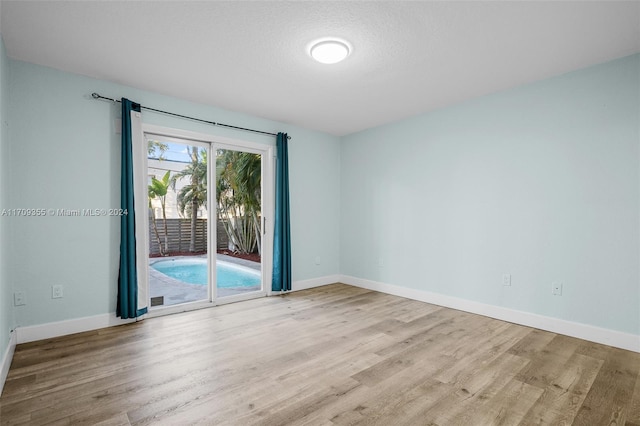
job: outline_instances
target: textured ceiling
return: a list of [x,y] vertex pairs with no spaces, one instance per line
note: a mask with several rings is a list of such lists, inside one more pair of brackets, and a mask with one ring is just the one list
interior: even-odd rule
[[[74,1],[1,1],[1,29],[8,56],[12,58],[237,111],[339,135],[343,135],[408,117],[468,99],[621,57],[640,51],[640,2],[398,2],[205,2],[183,1],[162,2]],[[355,51],[343,62],[332,66],[315,63],[306,53],[311,40],[332,35],[349,40]]]

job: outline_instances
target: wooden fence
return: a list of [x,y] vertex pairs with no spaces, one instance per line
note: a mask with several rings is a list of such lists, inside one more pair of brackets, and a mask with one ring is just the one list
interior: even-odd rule
[[[191,233],[191,223],[190,219],[167,219],[168,249],[168,254],[189,252]],[[207,219],[197,219],[196,226],[195,252],[207,252]],[[154,228],[153,221],[150,217],[149,224],[150,255],[156,255],[160,254],[157,238]],[[216,220],[217,230],[217,249],[228,249],[228,238],[222,224]],[[156,224],[161,243],[164,247],[164,219],[156,219]]]

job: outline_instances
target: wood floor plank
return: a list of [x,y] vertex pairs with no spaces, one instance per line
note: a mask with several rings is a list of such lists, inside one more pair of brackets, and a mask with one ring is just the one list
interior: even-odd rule
[[390,328],[384,332],[397,339],[399,344],[390,346],[378,352],[378,354],[385,357],[389,357],[401,352],[414,345],[421,344],[425,342],[433,342],[436,336],[449,335],[459,329],[470,329],[475,327],[473,317],[468,315],[460,315],[457,311],[441,309],[418,318],[394,328]]
[[[640,363],[636,354],[625,350],[610,348],[603,356],[603,363],[577,415],[574,423],[580,425],[607,424],[625,424],[632,405],[632,399],[640,368]],[[598,347],[596,353],[601,353],[603,349]]]
[[337,425],[399,425],[424,424],[422,420],[422,413],[426,407],[430,407],[450,394],[452,390],[451,386],[429,378],[424,378],[420,380],[412,381],[402,389],[395,387],[379,393],[375,401],[365,400],[351,409],[335,416],[330,420]]
[[505,425],[514,425],[526,420],[530,409],[539,399],[543,391],[537,387],[512,379],[508,379],[510,375],[506,375],[502,383],[496,381],[489,387],[482,391],[477,398],[471,396],[469,407],[459,412],[449,424]]
[[130,426],[131,424],[126,414],[119,414],[101,421],[97,421],[92,419],[89,419],[91,425],[100,426]]
[[[400,424],[408,412],[424,408],[426,404],[436,402],[440,396],[446,395],[451,388],[449,385],[438,382],[432,379],[434,373],[446,363],[438,353],[437,349],[424,347],[423,356],[415,357],[414,362],[406,368],[372,386],[363,385],[355,389],[335,404],[331,406],[324,407],[320,414],[338,424],[382,424],[390,418],[395,417],[395,424]],[[402,407],[401,411],[396,410],[396,407]],[[420,407],[409,407],[414,404]]]
[[484,409],[478,412],[478,416],[485,424],[504,425],[511,425],[520,424],[527,419],[528,413],[532,406],[538,403],[542,391],[538,388],[516,380],[511,380],[496,396],[489,401]]
[[572,424],[590,389],[604,361],[574,353],[563,366],[563,370],[552,383],[543,388],[543,392],[537,404],[530,409],[521,424],[522,426],[546,424]]
[[[434,407],[429,408],[428,415],[438,424],[473,424],[472,414],[486,413],[486,404],[505,386],[512,380],[515,372],[520,370],[526,366],[529,360],[508,354],[496,357],[486,364],[476,364],[470,368],[455,381],[454,392]],[[499,408],[504,405],[504,401],[496,401],[493,405]]]
[[[516,326],[498,321],[492,320],[473,332],[481,332],[484,337],[480,342],[475,335],[470,333],[458,337],[451,353],[456,359],[455,364],[438,373],[435,378],[446,383],[463,383],[470,377],[474,376],[479,369],[483,369],[489,363],[501,356],[520,338],[528,333],[528,328]],[[519,360],[523,360],[523,366],[531,362],[525,358],[518,357]]]
[[556,335],[532,361],[517,377],[519,381],[537,386],[544,389],[553,384],[556,379],[562,374],[569,359],[576,352],[581,340],[560,335]]
[[528,334],[513,345],[508,351],[509,353],[530,359],[536,358],[545,348],[556,336],[556,334],[536,329],[529,329],[531,330]]
[[0,401],[0,425],[194,425],[439,425],[572,424],[578,425],[621,424],[640,426],[640,354],[625,351],[472,314],[340,284],[152,319],[127,325],[18,345]]
[[626,421],[625,426],[640,426],[640,373],[637,379],[630,406],[629,414]]

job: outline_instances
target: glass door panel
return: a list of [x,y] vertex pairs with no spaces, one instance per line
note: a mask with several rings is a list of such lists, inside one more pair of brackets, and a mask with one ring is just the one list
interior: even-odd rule
[[257,292],[264,292],[262,277],[262,249],[263,231],[262,208],[262,154],[234,149],[224,149],[217,147],[216,152],[216,233],[217,262],[215,293],[217,299],[249,297]]
[[148,201],[149,227],[148,231],[149,251],[149,290],[151,307],[163,307],[186,303],[211,300],[208,249],[209,245],[207,187],[208,173],[207,162],[209,144],[145,134],[148,150],[147,166],[148,174]]

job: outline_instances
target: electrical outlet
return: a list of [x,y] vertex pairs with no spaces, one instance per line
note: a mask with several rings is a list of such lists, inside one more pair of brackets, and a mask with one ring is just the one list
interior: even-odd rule
[[17,292],[14,292],[14,306],[21,306],[26,305],[26,296],[25,292],[21,291]]
[[62,298],[63,296],[63,286],[61,285],[53,285],[52,288],[52,298]]
[[509,274],[503,274],[502,278],[502,282],[503,286],[511,286],[511,275]]
[[317,256],[315,259],[315,263],[316,265],[320,265],[321,264],[321,260],[320,256]]
[[561,296],[562,294],[562,290],[563,284],[560,282],[553,282],[552,285],[552,294],[554,295]]

